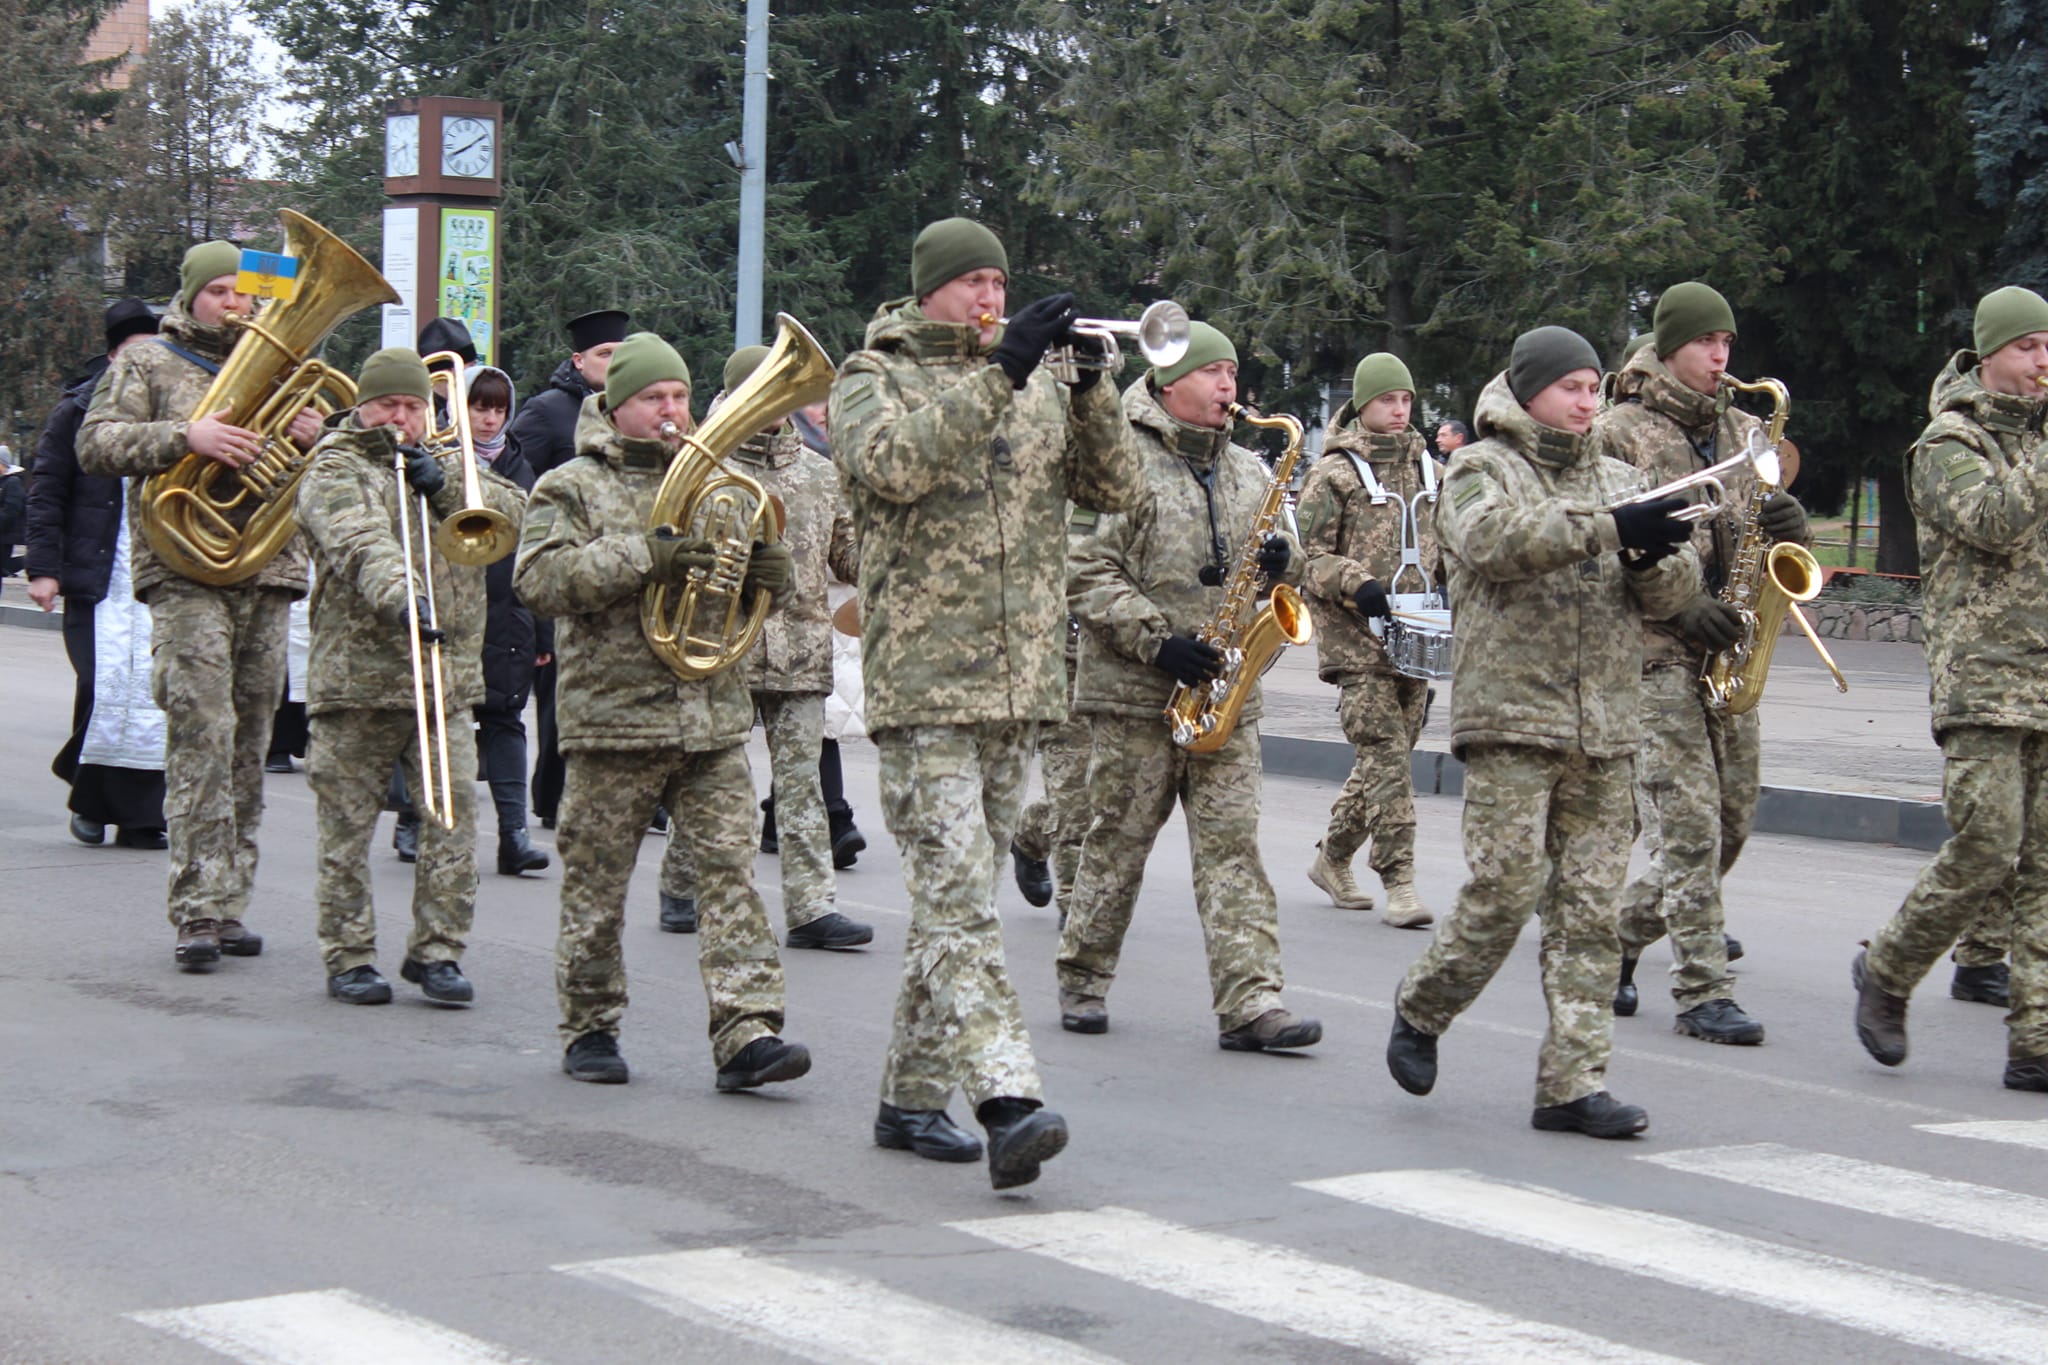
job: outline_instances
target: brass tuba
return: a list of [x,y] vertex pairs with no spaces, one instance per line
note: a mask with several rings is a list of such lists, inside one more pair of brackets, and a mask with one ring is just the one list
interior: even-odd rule
[[1231,404],[1230,415],[1257,427],[1282,430],[1287,442],[1242,545],[1215,615],[1195,632],[1195,638],[1218,649],[1224,660],[1221,676],[1193,686],[1177,683],[1163,712],[1174,745],[1201,755],[1221,749],[1230,737],[1256,681],[1286,644],[1305,644],[1313,635],[1312,618],[1295,588],[1282,582],[1272,585],[1268,606],[1254,614],[1260,579],[1258,557],[1264,542],[1277,526],[1304,441],[1301,423],[1291,415],[1260,416],[1243,405]]
[[1762,503],[1781,489],[1778,453],[1790,403],[1786,387],[1774,378],[1747,383],[1723,374],[1719,379],[1724,403],[1736,393],[1767,394],[1774,406],[1767,433],[1755,439],[1744,457],[1753,463],[1756,480],[1753,495],[1742,512],[1739,543],[1731,559],[1719,600],[1737,610],[1743,618],[1743,634],[1732,646],[1707,657],[1700,676],[1709,706],[1732,714],[1745,714],[1759,703],[1775,645],[1788,614],[1806,634],[1842,692],[1849,690],[1846,680],[1797,604],[1811,600],[1821,590],[1821,568],[1809,549],[1786,542],[1772,544],[1759,523]]
[[777,314],[777,335],[768,355],[696,432],[686,435],[659,488],[650,518],[650,532],[711,541],[717,561],[710,569],[692,570],[682,584],[652,584],[642,592],[642,632],[655,654],[683,679],[706,678],[740,661],[756,640],[772,603],[767,591],[744,594],[744,580],[755,542],[777,543],[782,534],[783,510],[759,482],[724,465],[725,455],[797,408],[827,396],[836,370],[830,359],[801,323],[786,314]]
[[201,583],[219,587],[252,578],[280,551],[297,530],[293,500],[308,457],[288,439],[289,423],[306,406],[328,413],[353,405],[355,388],[348,376],[311,356],[340,323],[363,308],[400,299],[380,273],[338,237],[302,214],[284,209],[285,254],[298,260],[297,292],[291,298],[272,303],[253,318],[230,317],[242,334],[192,416],[193,420],[228,408],[230,422],[259,434],[263,450],[252,463],[237,469],[188,451],[173,467],[144,481],[140,525],[151,547],[176,573]]

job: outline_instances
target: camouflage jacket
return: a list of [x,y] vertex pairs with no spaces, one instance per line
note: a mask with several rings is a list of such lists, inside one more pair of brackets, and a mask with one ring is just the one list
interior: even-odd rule
[[[131,527],[142,527],[143,477],[169,469],[188,453],[184,433],[213,380],[212,373],[157,342],[141,341],[120,350],[96,391],[75,443],[82,473],[127,479],[127,516]],[[201,327],[175,300],[162,320],[160,337],[218,366],[230,354],[237,337],[224,327]],[[282,589],[295,598],[306,596],[308,560],[302,536],[294,535],[260,571],[232,588]],[[144,535],[136,535],[131,544],[133,592],[146,603],[154,586],[180,576],[159,558]]]
[[794,555],[797,581],[793,595],[766,619],[762,633],[743,665],[749,689],[778,693],[829,693],[832,689],[831,623],[826,591],[827,572],[847,583],[858,579],[857,546],[835,467],[829,460],[805,447],[787,424],[773,436],[754,436],[731,454],[728,464],[760,482],[769,494],[781,500],[787,517],[782,542]]
[[884,304],[867,327],[866,348],[847,358],[831,391],[831,434],[859,541],[866,715],[869,729],[997,721],[1059,721],[1068,711],[1062,651],[1068,502],[1103,512],[1132,507],[1142,490],[1140,464],[1114,386],[1106,380],[1077,395],[1040,369],[1017,391],[970,327],[929,321],[912,299]]
[[1606,758],[1631,756],[1639,743],[1643,620],[1667,618],[1700,590],[1696,555],[1688,548],[1643,570],[1624,567],[1613,516],[1599,510],[1642,488],[1642,476],[1628,465],[1594,454],[1590,440],[1542,426],[1515,400],[1502,373],[1489,382],[1476,404],[1476,441],[1454,453],[1437,506],[1437,531],[1447,566],[1455,636],[1452,748],[1460,757],[1473,744],[1515,744]]
[[1918,523],[1934,735],[1962,726],[1998,726],[2048,731],[2048,566],[2048,446],[2042,436],[2048,400],[1994,394],[1980,384],[1973,354],[1965,350],[1952,359],[1932,387],[1929,423],[1909,453],[1908,495]]
[[[1123,402],[1143,462],[1144,492],[1134,509],[1098,517],[1092,529],[1074,537],[1068,564],[1068,608],[1082,626],[1074,704],[1077,713],[1159,718],[1175,686],[1174,679],[1151,664],[1160,645],[1168,635],[1191,633],[1209,621],[1225,598],[1223,584],[1236,560],[1272,475],[1255,452],[1232,443],[1229,431],[1196,427],[1177,420],[1162,408],[1146,375],[1126,390]],[[1261,716],[1261,696],[1255,679],[1240,716],[1247,723]],[[1296,546],[1286,577],[1299,582],[1303,557]],[[1219,584],[1204,586],[1199,575],[1213,565]]]
[[[410,620],[402,542],[398,524],[401,481],[394,458],[398,440],[395,428],[360,429],[349,412],[331,417],[297,490],[297,517],[312,554],[315,572],[310,608],[311,649],[307,669],[307,710],[312,714],[345,709],[410,710],[414,704],[408,633]],[[485,700],[481,658],[486,611],[485,567],[456,565],[436,551],[432,554],[435,618],[447,637],[441,646],[447,714],[466,721],[467,709]],[[518,524],[525,497],[516,484],[486,469],[479,472],[484,503]],[[428,543],[444,518],[462,508],[462,472],[458,460],[443,460],[445,485],[430,501]],[[417,497],[407,486],[403,495],[414,541],[414,572],[420,571]]]
[[[1762,431],[1762,423],[1753,415],[1687,387],[1673,376],[1651,346],[1644,345],[1614,378],[1614,405],[1597,417],[1592,434],[1595,452],[1641,470],[1645,487],[1657,487],[1705,468],[1740,451]],[[1733,562],[1740,542],[1743,516],[1757,492],[1757,478],[1747,467],[1720,477],[1728,500],[1724,514],[1697,522],[1691,543],[1700,560],[1704,590],[1717,594],[1724,588],[1724,565]],[[1645,622],[1645,665],[1683,664],[1696,669],[1704,663],[1705,649],[1667,622]],[[1700,501],[1696,489],[1688,500]]]
[[576,427],[576,455],[538,478],[529,502],[514,572],[514,589],[535,613],[555,618],[558,663],[557,726],[562,751],[675,748],[705,752],[744,743],[753,725],[753,706],[740,668],[729,668],[702,680],[684,681],[649,647],[640,627],[641,596],[652,561],[645,540],[654,502],[671,456],[658,441],[624,439],[598,410],[599,394],[586,399]]
[[[1297,505],[1297,518],[1307,559],[1304,587],[1315,631],[1319,677],[1338,685],[1394,671],[1380,643],[1352,603],[1365,581],[1376,580],[1387,592],[1425,592],[1442,571],[1431,500],[1414,503],[1422,578],[1411,572],[1395,576],[1402,562],[1404,511],[1420,492],[1440,481],[1442,471],[1434,466],[1421,433],[1411,428],[1394,434],[1372,434],[1345,418],[1349,405],[1338,414],[1320,460],[1306,474]],[[1365,460],[1385,500],[1376,502],[1354,460]],[[1425,485],[1425,466],[1432,480]]]

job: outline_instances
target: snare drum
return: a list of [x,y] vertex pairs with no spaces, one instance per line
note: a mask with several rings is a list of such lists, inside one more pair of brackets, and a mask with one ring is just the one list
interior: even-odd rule
[[1390,594],[1390,605],[1395,615],[1390,619],[1372,621],[1371,628],[1379,636],[1389,660],[1396,671],[1407,676],[1426,679],[1448,679],[1452,676],[1453,640],[1450,610],[1439,605],[1440,598],[1432,594]]

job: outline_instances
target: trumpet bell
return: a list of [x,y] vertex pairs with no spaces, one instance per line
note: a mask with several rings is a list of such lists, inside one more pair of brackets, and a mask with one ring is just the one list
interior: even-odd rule
[[1189,316],[1181,306],[1170,300],[1161,300],[1145,308],[1137,322],[1137,339],[1140,350],[1148,362],[1156,368],[1167,368],[1179,362],[1185,355],[1190,343],[1191,328]]

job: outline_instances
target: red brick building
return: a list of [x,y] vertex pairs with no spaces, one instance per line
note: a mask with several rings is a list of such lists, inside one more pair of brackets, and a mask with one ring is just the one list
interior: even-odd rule
[[151,16],[149,0],[121,0],[95,31],[88,43],[85,55],[89,61],[127,54],[127,61],[114,77],[112,83],[120,88],[128,84],[127,68],[146,53]]

